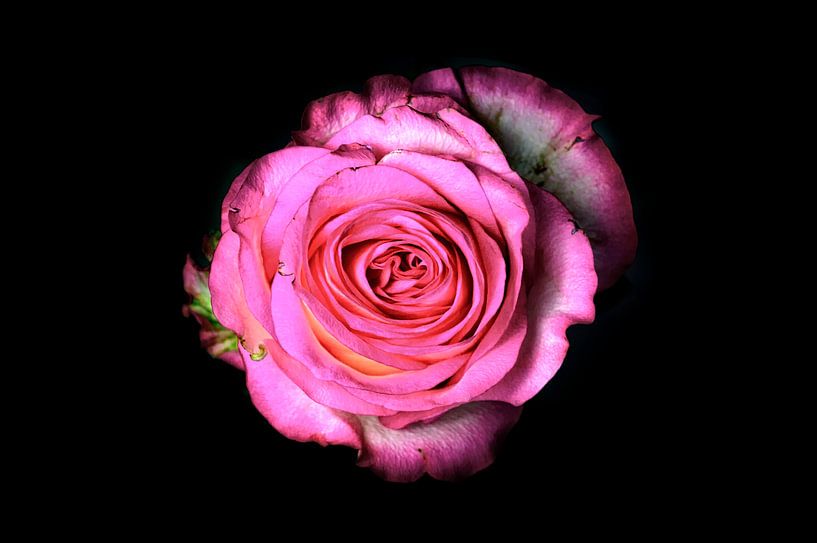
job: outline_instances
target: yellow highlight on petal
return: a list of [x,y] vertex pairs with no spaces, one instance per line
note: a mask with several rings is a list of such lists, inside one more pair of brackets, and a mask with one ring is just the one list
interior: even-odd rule
[[350,367],[367,375],[374,376],[383,376],[397,373],[402,370],[378,362],[355,352],[344,345],[331,335],[315,317],[307,306],[303,305],[305,314],[311,329],[321,345],[332,355],[340,361]]

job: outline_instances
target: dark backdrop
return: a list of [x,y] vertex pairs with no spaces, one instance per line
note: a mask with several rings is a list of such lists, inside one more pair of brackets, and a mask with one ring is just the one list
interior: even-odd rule
[[[133,111],[153,126],[137,160],[149,172],[142,182],[149,193],[159,196],[143,209],[145,246],[137,247],[133,265],[150,288],[151,314],[140,337],[151,337],[150,355],[137,363],[145,385],[136,408],[139,431],[124,445],[139,456],[133,467],[163,497],[199,495],[221,500],[246,487],[283,495],[343,499],[351,490],[374,499],[378,497],[420,499],[430,493],[443,499],[473,496],[513,496],[518,489],[544,489],[558,494],[569,490],[594,500],[601,491],[614,498],[620,488],[644,495],[670,487],[684,474],[683,443],[677,431],[683,425],[676,400],[688,362],[677,358],[678,340],[668,338],[682,320],[674,311],[679,271],[671,263],[671,254],[678,249],[671,212],[680,207],[677,154],[661,125],[680,116],[674,92],[683,66],[673,63],[672,77],[664,65],[671,60],[641,46],[600,45],[590,54],[572,47],[557,56],[533,45],[522,48],[460,48],[456,51],[392,54],[370,50],[353,55],[255,55],[253,59],[220,52],[219,48],[173,48],[140,69],[151,77],[131,81],[140,96]],[[242,373],[210,357],[198,345],[196,325],[180,315],[185,301],[180,274],[186,253],[197,249],[203,233],[217,226],[219,206],[231,180],[251,160],[284,146],[309,100],[343,89],[359,90],[367,77],[382,73],[399,73],[411,78],[430,68],[477,63],[502,64],[535,74],[571,95],[588,111],[603,116],[595,125],[621,166],[631,192],[640,242],[636,261],[616,287],[599,297],[596,323],[569,329],[571,347],[562,368],[538,396],[529,402],[493,466],[463,482],[454,484],[425,479],[412,485],[388,484],[355,464],[356,450],[292,442],[280,436],[251,405]]]

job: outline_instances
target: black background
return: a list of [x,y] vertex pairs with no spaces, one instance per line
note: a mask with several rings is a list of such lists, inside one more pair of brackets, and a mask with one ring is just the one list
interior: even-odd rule
[[[144,385],[136,410],[138,430],[123,445],[139,458],[130,467],[163,498],[197,496],[220,501],[247,488],[306,499],[343,500],[352,492],[374,500],[460,499],[512,495],[521,489],[583,496],[583,500],[614,498],[623,489],[645,497],[672,487],[685,476],[689,463],[678,399],[690,363],[679,354],[679,279],[684,274],[669,257],[681,250],[673,214],[684,204],[678,197],[677,153],[660,122],[676,122],[683,114],[676,100],[677,74],[685,72],[681,60],[638,45],[593,44],[593,51],[572,46],[563,55],[548,54],[547,44],[535,42],[516,47],[463,45],[445,50],[404,52],[364,50],[349,54],[233,54],[214,46],[174,47],[139,70],[150,77],[132,79],[141,99],[132,105],[135,116],[153,125],[150,137],[141,143],[140,165],[145,166],[147,193],[160,195],[144,205],[140,230],[146,242],[133,261],[149,296],[149,330],[142,335],[156,339],[137,369]],[[408,485],[386,483],[356,464],[356,450],[292,442],[280,436],[252,406],[240,372],[208,356],[198,345],[196,324],[181,317],[184,296],[180,274],[186,253],[197,250],[203,233],[217,226],[220,202],[234,176],[251,160],[286,145],[308,101],[338,90],[359,90],[368,76],[394,72],[410,78],[437,67],[487,63],[510,66],[536,75],[575,98],[587,111],[603,116],[595,125],[620,164],[632,196],[639,237],[638,258],[622,280],[599,298],[596,323],[569,329],[571,348],[560,371],[538,396],[530,400],[493,466],[458,484],[424,479]]]

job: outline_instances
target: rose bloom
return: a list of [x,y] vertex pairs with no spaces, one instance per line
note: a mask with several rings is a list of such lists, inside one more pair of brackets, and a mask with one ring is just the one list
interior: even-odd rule
[[277,430],[291,439],[358,448],[359,462],[390,481],[413,481],[425,473],[440,479],[462,478],[490,465],[499,439],[517,422],[523,404],[538,392],[558,370],[568,347],[565,332],[570,325],[594,320],[594,292],[612,284],[634,258],[636,239],[629,197],[620,170],[603,142],[592,130],[593,117],[563,93],[536,78],[506,68],[475,68],[433,70],[411,82],[399,76],[380,76],[369,80],[363,93],[341,92],[310,103],[291,146],[253,161],[235,180],[223,202],[220,237],[209,272],[187,262],[184,279],[194,301],[188,308],[202,324],[202,339],[209,351],[245,371],[253,403]]

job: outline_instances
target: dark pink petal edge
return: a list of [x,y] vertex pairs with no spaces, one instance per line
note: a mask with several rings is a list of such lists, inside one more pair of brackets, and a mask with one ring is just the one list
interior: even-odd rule
[[591,124],[596,117],[588,114],[570,97],[536,77],[505,68],[491,67],[468,67],[457,71],[447,68],[423,74],[413,82],[412,93],[445,93],[467,108],[494,136],[506,154],[511,165],[521,176],[555,194],[570,210],[590,240],[593,249],[600,290],[607,288],[615,282],[634,259],[637,239],[629,194],[620,169],[605,144],[593,130]]

